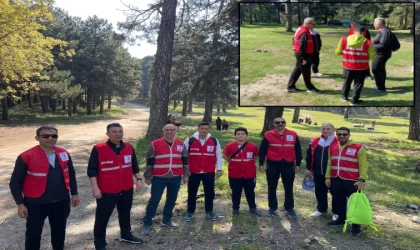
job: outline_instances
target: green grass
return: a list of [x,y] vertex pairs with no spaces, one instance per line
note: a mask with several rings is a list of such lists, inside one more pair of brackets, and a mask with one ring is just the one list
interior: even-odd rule
[[[315,95],[308,93],[288,94],[285,90],[288,81],[295,64],[295,60],[291,43],[294,33],[285,32],[284,25],[247,24],[240,27],[240,69],[241,105],[250,106],[275,105],[284,106],[305,106],[320,105],[324,106],[343,105],[339,98],[343,81],[342,76],[342,56],[337,56],[334,52],[341,37],[347,34],[347,27],[336,27],[320,26],[316,28],[321,35],[323,45],[321,50],[320,63],[320,72],[325,75],[320,78],[312,77],[312,81],[315,86],[323,90],[322,95]],[[376,82],[366,79],[361,99],[365,101],[365,106],[408,106],[413,105],[413,74],[411,70],[413,63],[413,38],[408,31],[394,31],[400,41],[401,49],[394,53],[387,63],[387,80],[386,85],[389,90],[388,95],[379,95],[374,92]],[[298,88],[305,89],[302,76],[297,83]],[[377,34],[373,29],[371,33],[372,38]],[[260,50],[268,52],[256,52]],[[292,28],[296,30],[297,26]]]
[[[420,148],[420,142],[406,140],[409,122],[408,118],[401,118],[382,116],[373,116],[351,115],[351,119],[345,120],[342,115],[301,109],[301,115],[308,114],[319,124],[326,122],[332,123],[335,127],[346,126],[351,129],[351,139],[365,144],[368,151],[369,175],[365,191],[370,201],[374,212],[386,210],[405,216],[405,204],[420,204],[420,176],[413,171],[418,159]],[[222,146],[234,140],[233,131],[235,127],[244,126],[249,130],[249,140],[259,145],[261,141],[260,133],[265,112],[265,108],[231,108],[227,113],[219,115],[222,119],[226,119],[230,124],[229,131],[216,131],[213,123],[211,135],[219,139]],[[393,224],[382,223],[378,225],[380,232],[376,233],[364,227],[366,237],[377,245],[386,246],[390,249],[414,249],[420,244],[420,240],[415,230],[394,222]],[[230,244],[218,236],[227,234],[223,226],[227,223],[231,225],[230,232],[241,232],[248,237],[252,235],[259,235],[261,220],[250,217],[246,211],[246,202],[244,194],[241,201],[241,211],[238,217],[225,219],[225,224],[219,221],[211,228],[205,228],[200,224],[188,229],[199,233],[205,232],[211,240],[217,239],[224,250]],[[315,219],[310,216],[314,209],[316,202],[313,192],[302,191],[300,184],[305,174],[305,160],[302,161],[302,169],[295,179],[295,207],[300,218],[305,217],[306,223],[320,223],[319,219]],[[216,212],[229,216],[231,212],[230,190],[227,175],[227,165],[225,161],[223,166],[224,172],[221,178],[216,181],[216,193],[221,196],[214,202]],[[196,126],[202,119],[203,107],[194,107],[194,113],[185,118],[181,116],[181,106],[174,110],[170,106],[170,112],[180,118],[183,124],[182,128],[177,137],[182,140],[196,132]],[[287,127],[297,132],[301,142],[304,155],[310,139],[320,135],[319,126],[288,123]],[[256,190],[257,204],[259,208],[266,209],[268,205],[266,195],[267,191],[265,174],[258,173]],[[324,237],[321,241],[328,245],[342,234],[336,230],[329,230],[326,226],[326,216],[320,227],[326,227]],[[136,151],[142,161],[141,165],[145,166],[144,157],[145,151],[150,143],[143,138],[139,138],[136,142]],[[183,185],[179,193],[177,208],[183,210],[182,216],[185,216],[187,192],[187,187]],[[376,119],[376,131],[370,133],[364,128],[353,128],[351,124],[363,122],[368,125],[372,119]],[[267,242],[259,242],[260,248],[253,243],[245,244],[240,243],[232,245],[232,249],[263,249]],[[285,109],[284,116],[287,121],[291,121],[294,109]],[[200,198],[197,203],[197,211],[204,211],[204,201]],[[282,203],[283,195],[283,188],[279,184],[279,202]],[[295,244],[296,248],[305,248],[307,244],[302,241]],[[201,186],[199,193],[204,193]],[[147,199],[140,202],[146,204]],[[217,117],[216,113],[213,120]]]

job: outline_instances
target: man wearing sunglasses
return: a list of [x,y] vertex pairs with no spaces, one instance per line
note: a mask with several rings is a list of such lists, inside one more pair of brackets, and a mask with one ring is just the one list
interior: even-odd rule
[[[368,166],[367,165],[367,154],[363,144],[357,144],[350,141],[350,130],[345,127],[339,127],[336,132],[340,144],[331,145],[329,149],[329,161],[328,161],[325,184],[331,191],[335,206],[335,212],[338,216],[337,220],[328,222],[328,227],[343,227],[346,219],[347,199],[355,192],[364,188],[367,177]],[[361,234],[361,230],[360,225],[354,224],[352,226],[352,234],[356,236]]]
[[[37,129],[35,138],[40,144],[20,154],[16,161],[15,167],[9,185],[13,196],[18,207],[18,216],[26,219],[25,250],[39,250],[42,231],[45,219],[48,217],[51,229],[51,242],[53,249],[64,249],[65,236],[66,230],[66,222],[70,212],[70,204],[74,207],[78,206],[80,200],[78,196],[75,171],[69,154],[65,149],[55,146],[58,138],[58,131],[55,127],[49,126],[42,126]],[[70,200],[69,194],[69,190],[72,196]]]
[[299,172],[302,158],[302,152],[300,142],[296,132],[286,129],[286,122],[284,118],[279,117],[274,119],[274,129],[266,132],[260,146],[259,153],[259,165],[260,171],[264,171],[264,162],[267,157],[267,164],[266,175],[268,187],[268,199],[269,211],[267,212],[267,216],[274,216],[278,206],[276,192],[279,178],[281,177],[285,193],[284,208],[292,219],[297,217],[294,210],[293,185],[295,173]]

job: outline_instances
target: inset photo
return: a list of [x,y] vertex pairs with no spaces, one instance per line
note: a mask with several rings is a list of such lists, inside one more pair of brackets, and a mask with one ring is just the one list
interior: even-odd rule
[[240,3],[240,63],[239,106],[387,106],[408,107],[414,105],[414,3],[304,3],[277,2],[273,3]]

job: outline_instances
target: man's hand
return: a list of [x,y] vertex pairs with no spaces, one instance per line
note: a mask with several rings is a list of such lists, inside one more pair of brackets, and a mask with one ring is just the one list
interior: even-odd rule
[[221,174],[222,176],[222,171],[221,170],[217,170],[216,173],[216,179],[220,178]]
[[142,180],[137,180],[136,183],[136,190],[135,188],[136,192],[139,192],[142,188]]
[[361,181],[357,181],[354,185],[359,189],[357,190],[361,190],[364,189],[365,185],[365,183]]
[[264,165],[260,165],[259,168],[260,172],[263,173],[264,173]]
[[331,180],[330,179],[326,179],[325,182],[326,186],[329,188],[330,188]]
[[72,207],[77,207],[80,203],[80,199],[78,195],[73,195],[71,199],[71,203]]
[[307,60],[303,60],[302,65],[306,65],[307,64]]
[[189,178],[188,177],[184,177],[182,181],[183,181],[183,184],[188,184]]
[[102,198],[102,194],[100,189],[98,188],[100,187],[92,187],[92,196],[97,199],[101,199]]
[[18,204],[18,216],[21,218],[28,218],[28,211],[25,205],[24,204],[20,204],[19,206]]
[[151,179],[146,179],[145,182],[147,185],[151,185]]
[[307,170],[306,173],[306,177],[310,177],[313,176],[313,172],[312,172],[309,170]]
[[300,170],[300,166],[295,166],[294,169],[295,173],[298,173]]

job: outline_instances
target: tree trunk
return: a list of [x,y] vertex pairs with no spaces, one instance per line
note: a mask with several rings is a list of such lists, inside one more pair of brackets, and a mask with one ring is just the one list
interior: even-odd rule
[[9,120],[9,115],[7,101],[7,96],[4,96],[4,99],[3,97],[1,102],[2,106],[2,120]]
[[419,120],[420,118],[418,109],[415,107],[411,107],[410,110],[410,118],[409,129],[408,138],[406,139],[413,140],[420,140],[420,127]]
[[[415,100],[414,107],[410,107],[410,118],[408,138],[410,140],[420,140],[420,126],[419,122],[420,116],[420,98],[416,97]],[[416,3],[415,13],[416,11],[415,19],[415,23],[420,23],[420,3]],[[416,28],[415,31],[415,47],[418,47],[420,43],[420,29]],[[420,85],[419,78],[415,78],[415,87],[414,92],[416,93],[420,93]],[[419,76],[420,72],[420,66],[416,62],[415,67],[415,75]],[[420,56],[420,52],[419,50],[415,50],[415,55],[417,58]]]
[[95,110],[97,106],[97,103],[98,95],[92,91],[93,95],[92,93],[92,109]]
[[183,99],[182,113],[183,114],[181,115],[186,117],[187,116],[188,106],[188,95],[186,94],[184,94]]
[[349,117],[349,108],[344,108],[344,119],[348,119]]
[[62,102],[62,110],[66,110],[65,99],[63,99]]
[[292,15],[293,17],[292,11],[292,7],[290,1],[291,0],[287,0],[287,2],[285,4],[285,8],[286,24],[286,32],[293,32],[292,25]]
[[193,112],[192,108],[193,104],[193,99],[195,99],[191,96],[189,96],[188,101],[188,112]]
[[57,99],[52,99],[50,100],[51,106],[52,113],[53,112],[57,111],[56,110],[57,104]]
[[32,106],[31,92],[29,89],[28,93],[28,97],[27,95],[28,101],[28,107],[31,108]]
[[259,8],[259,22],[262,23],[263,23],[262,8],[262,4],[258,4]]
[[173,109],[174,110],[177,108],[178,102],[176,98],[174,98],[173,102],[174,100]]
[[302,5],[301,3],[297,3],[298,11],[298,25],[301,26],[303,22],[302,21]]
[[38,103],[38,96],[36,93],[33,97],[33,103]]
[[48,112],[48,97],[46,96],[40,96],[41,103],[42,113],[44,114]]
[[102,94],[100,100],[100,113],[101,115],[104,114],[104,108],[105,96],[106,95]]
[[112,106],[111,103],[112,99],[111,95],[108,95],[108,110],[110,110]]
[[294,109],[294,113],[292,121],[292,123],[298,123],[299,118],[300,114],[300,107],[295,107]]
[[87,91],[86,103],[87,111],[87,115],[91,115],[93,114],[92,107],[92,102],[93,94],[91,88],[87,88],[87,89],[86,93]]
[[265,132],[274,128],[273,126],[273,122],[275,118],[284,116],[283,115],[284,109],[284,107],[266,107],[266,109],[264,121],[263,128],[261,132],[261,136],[263,136]]
[[73,101],[73,106],[72,104],[73,108],[72,106],[73,109],[73,111],[72,109],[73,113],[77,113],[77,106],[78,100],[79,102],[81,97],[80,94],[77,98],[76,96],[76,101]]
[[151,91],[150,114],[148,130],[146,136],[149,140],[153,140],[162,136],[162,127],[166,124],[167,120],[169,97],[169,87],[172,62],[172,55],[174,39],[174,31],[175,25],[177,0],[164,0],[162,6],[162,12],[160,26],[157,41],[157,50],[154,65],[154,71],[153,82]]
[[311,4],[309,3],[304,4],[306,5],[306,16],[309,17],[310,17],[310,14]]
[[72,116],[73,100],[72,98],[68,98],[67,112],[69,117]]
[[249,14],[250,22],[249,20],[250,24],[253,24],[253,9],[254,5],[252,4],[249,5],[250,9],[249,7],[250,11],[250,16]]

